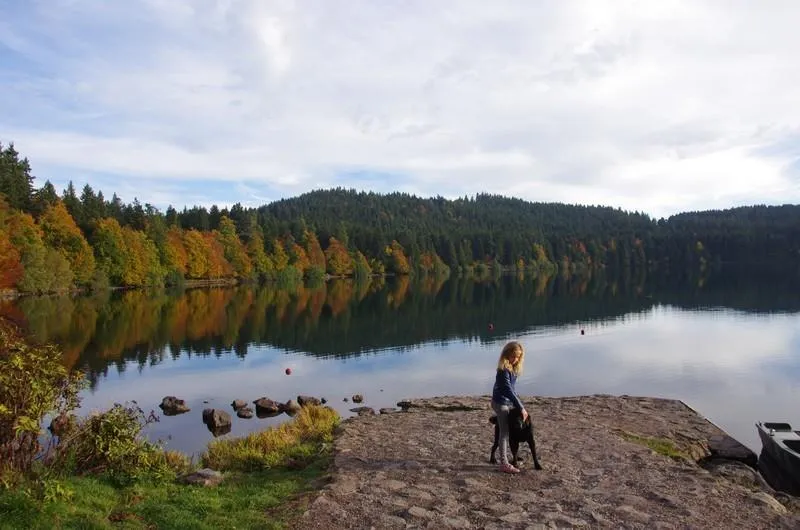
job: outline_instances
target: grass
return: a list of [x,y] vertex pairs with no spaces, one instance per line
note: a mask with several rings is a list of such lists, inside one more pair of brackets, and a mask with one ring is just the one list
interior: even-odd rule
[[302,468],[309,462],[313,462],[320,454],[324,453],[333,438],[333,432],[339,421],[339,416],[334,410],[327,407],[304,407],[293,421],[282,424],[277,427],[232,440],[220,440],[211,442],[201,459],[204,466],[219,470],[249,471],[271,469],[277,466],[286,466],[294,468]]
[[225,479],[218,487],[187,486],[171,481],[152,481],[143,479],[124,486],[105,476],[70,477],[50,483],[51,500],[41,500],[19,488],[11,490],[0,489],[0,529],[109,529],[216,529],[283,528],[302,513],[308,493],[317,488],[321,478],[326,474],[330,457],[329,448],[339,417],[333,410],[322,407],[309,407],[303,409],[293,421],[244,438],[212,442],[203,457],[203,464],[223,472]]
[[653,451],[659,454],[675,459],[688,459],[688,455],[684,452],[670,439],[649,437],[639,435],[625,431],[620,431],[618,434],[627,441],[648,447]]

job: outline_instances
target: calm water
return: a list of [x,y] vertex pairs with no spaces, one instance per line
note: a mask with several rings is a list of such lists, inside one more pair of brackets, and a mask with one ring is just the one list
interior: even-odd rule
[[[182,293],[132,291],[99,297],[30,298],[0,306],[0,310],[25,320],[37,337],[63,345],[66,365],[87,370],[93,386],[84,394],[83,411],[106,408],[117,402],[136,400],[145,410],[156,409],[165,394],[184,398],[193,410],[181,416],[163,417],[147,434],[185,452],[199,453],[213,437],[201,422],[201,409],[212,406],[229,410],[233,399],[251,400],[264,396],[283,402],[302,393],[323,397],[344,415],[351,415],[343,398],[360,392],[372,408],[394,406],[399,399],[450,394],[490,394],[496,357],[506,340],[520,340],[527,349],[525,372],[517,383],[520,394],[560,396],[600,393],[656,396],[681,399],[757,452],[761,448],[753,423],[762,419],[800,424],[800,305],[797,274],[770,275],[759,280],[748,274],[721,273],[706,280],[616,282],[508,277],[481,283],[457,279],[417,282],[404,279],[360,285],[342,281],[289,291],[266,288],[195,289]],[[232,437],[284,421],[288,417],[243,420],[233,416]]]

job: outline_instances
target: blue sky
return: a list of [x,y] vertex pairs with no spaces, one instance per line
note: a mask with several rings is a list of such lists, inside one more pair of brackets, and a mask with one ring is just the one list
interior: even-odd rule
[[0,142],[12,142],[30,159],[39,184],[49,178],[60,191],[69,180],[160,207],[242,203],[252,206],[315,189],[338,186],[382,192],[400,191],[453,198],[483,191],[539,201],[612,205],[661,217],[682,211],[761,203],[799,203],[800,63],[800,2],[774,0],[764,3],[719,0],[490,2],[465,0],[297,1],[269,0],[0,0]]

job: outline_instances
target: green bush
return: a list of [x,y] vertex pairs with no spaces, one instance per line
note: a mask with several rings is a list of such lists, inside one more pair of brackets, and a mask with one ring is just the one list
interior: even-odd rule
[[0,479],[5,486],[16,484],[23,475],[30,472],[42,447],[40,440],[42,422],[46,416],[65,414],[79,405],[78,394],[85,385],[83,374],[78,372],[68,372],[61,363],[61,352],[53,346],[27,343],[19,328],[9,322],[0,319]]
[[148,415],[134,402],[126,405],[116,404],[109,410],[92,414],[67,427],[57,443],[47,456],[48,467],[54,472],[62,474],[105,474],[120,483],[126,483],[146,476],[155,479],[172,478],[175,473],[188,469],[188,463],[173,452],[165,453],[159,445],[149,442],[142,437],[142,429],[159,418],[152,412]]

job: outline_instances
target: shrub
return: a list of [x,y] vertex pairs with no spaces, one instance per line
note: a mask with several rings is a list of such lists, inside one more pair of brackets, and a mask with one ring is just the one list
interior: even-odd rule
[[147,416],[136,403],[125,404],[116,404],[109,410],[92,414],[78,421],[62,435],[47,456],[48,466],[55,472],[66,474],[106,474],[118,482],[126,482],[146,476],[157,478],[169,478],[175,474],[188,468],[188,461],[174,452],[165,453],[160,446],[142,438],[142,429],[159,418],[152,412]]
[[64,414],[78,406],[78,394],[85,385],[83,374],[78,372],[69,373],[61,363],[61,352],[53,346],[27,343],[18,327],[0,318],[0,479],[6,486],[15,484],[22,475],[30,471],[42,447],[40,441],[41,426],[46,416]]

